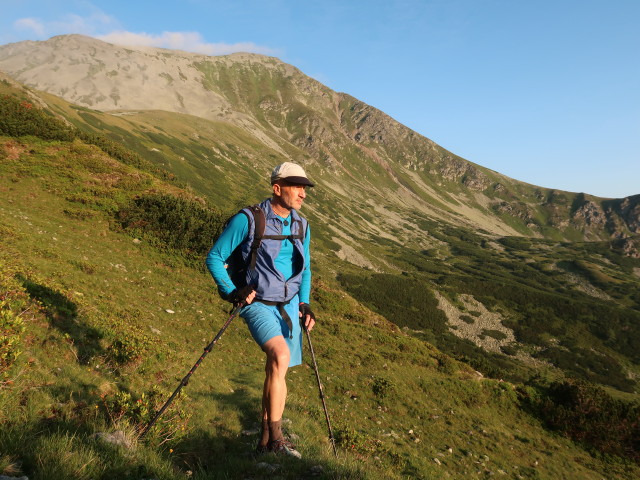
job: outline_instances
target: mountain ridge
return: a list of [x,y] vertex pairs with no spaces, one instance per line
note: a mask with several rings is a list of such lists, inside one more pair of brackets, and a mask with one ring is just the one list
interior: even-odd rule
[[[243,53],[219,57],[147,47],[141,48],[121,47],[80,35],[64,35],[42,42],[21,42],[0,47],[0,69],[29,86],[55,95],[82,106],[115,114],[154,110],[174,111],[236,126],[248,133],[282,160],[298,161],[310,170],[324,188],[350,193],[356,203],[373,199],[378,203],[397,210],[402,218],[413,212],[425,217],[469,226],[496,235],[520,235],[545,238],[625,241],[630,255],[639,255],[632,236],[640,232],[640,195],[617,199],[603,199],[589,195],[549,189],[514,180],[461,158],[398,122],[384,113],[347,94],[335,92],[291,66],[273,57]],[[380,221],[389,229],[393,219],[388,217]]]

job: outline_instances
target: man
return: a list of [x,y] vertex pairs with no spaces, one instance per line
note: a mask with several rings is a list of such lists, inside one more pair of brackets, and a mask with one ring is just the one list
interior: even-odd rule
[[[311,279],[309,246],[310,233],[306,219],[297,214],[306,196],[306,188],[314,185],[307,177],[302,167],[289,161],[274,168],[271,175],[272,197],[258,205],[264,214],[264,234],[257,250],[252,253],[257,221],[249,207],[232,217],[208,255],[206,262],[222,296],[236,305],[245,303],[239,314],[245,321],[254,339],[266,354],[265,378],[262,401],[262,429],[256,452],[261,453],[272,452],[300,457],[300,453],[283,435],[281,425],[286,400],[287,388],[285,379],[288,368],[302,363],[302,333],[300,322],[310,331],[315,323],[315,317],[309,306]],[[226,261],[239,246],[243,264],[248,266],[240,279],[232,279],[225,267]]]

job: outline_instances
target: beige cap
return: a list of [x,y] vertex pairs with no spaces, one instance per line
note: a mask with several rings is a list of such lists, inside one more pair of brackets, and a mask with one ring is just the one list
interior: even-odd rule
[[312,187],[315,185],[308,179],[304,170],[301,166],[291,162],[285,162],[275,167],[271,175],[271,184],[273,184],[280,179],[290,183],[305,185]]

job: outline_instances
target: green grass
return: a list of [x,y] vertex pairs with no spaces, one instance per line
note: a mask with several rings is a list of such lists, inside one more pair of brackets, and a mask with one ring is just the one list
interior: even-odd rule
[[[41,306],[24,314],[27,330],[23,338],[23,351],[10,374],[12,383],[2,389],[3,428],[0,437],[5,467],[38,478],[185,478],[189,470],[194,478],[266,477],[248,455],[256,438],[240,433],[257,425],[263,359],[240,320],[234,323],[194,376],[178,406],[191,415],[184,431],[165,444],[155,433],[142,443],[134,438],[135,414],[119,416],[105,406],[124,391],[135,400],[158,383],[167,394],[175,387],[219,327],[227,312],[203,269],[194,269],[147,242],[135,243],[133,238],[110,228],[110,202],[105,207],[103,196],[116,204],[120,196],[135,195],[136,187],[117,194],[116,186],[85,204],[68,195],[100,170],[60,143],[27,143],[35,167],[28,168],[29,154],[15,162],[2,161],[0,222],[10,247],[3,251],[3,272],[22,294]],[[320,267],[314,294],[320,320],[314,341],[340,452],[339,460],[333,460],[312,370],[306,364],[291,371],[287,414],[290,432],[299,436],[304,462],[278,461],[282,478],[301,478],[319,464],[324,469],[319,478],[418,478],[480,476],[499,471],[528,478],[552,478],[555,474],[598,479],[604,470],[619,472],[636,467],[602,463],[566,440],[548,433],[520,409],[515,389],[510,385],[474,379],[467,367],[448,358],[424,342],[407,336],[327,282]],[[124,430],[136,445],[130,450],[103,444],[91,436],[98,431]],[[149,339],[133,346],[134,355],[119,359],[108,354],[116,341],[125,338]],[[93,213],[89,216],[70,216],[65,212],[76,207]],[[78,165],[70,174],[64,162]]]
[[[216,232],[179,236],[197,230],[197,223],[161,228],[172,204],[182,209],[181,218],[201,220],[215,210],[203,207],[213,196],[194,188],[183,189],[143,163],[128,162],[128,151],[82,140],[0,137],[0,298],[7,343],[0,343],[3,355],[0,412],[0,466],[5,474],[25,474],[32,478],[269,478],[249,455],[257,437],[241,433],[258,425],[264,359],[239,318],[233,322],[158,428],[141,441],[135,435],[179,383],[228,315],[204,266],[193,261]],[[341,456],[333,458],[314,374],[308,363],[291,370],[286,423],[305,456],[301,462],[266,457],[282,478],[306,478],[320,465],[319,478],[480,478],[504,475],[508,478],[638,478],[639,466],[630,460],[576,441],[586,430],[570,430],[559,421],[551,431],[540,412],[551,380],[575,374],[628,391],[608,390],[626,402],[613,404],[604,393],[596,397],[621,419],[637,398],[634,382],[621,382],[627,371],[637,371],[637,299],[634,292],[634,262],[606,244],[558,244],[545,240],[502,238],[503,251],[493,250],[484,234],[417,217],[413,225],[428,232],[434,245],[414,250],[397,229],[393,239],[366,232],[359,239],[388,272],[367,272],[335,261],[332,236],[316,221],[313,300],[319,320],[313,341]],[[491,354],[450,334],[432,292],[436,290],[452,299],[469,293],[492,310],[505,313],[524,350],[538,344],[565,370],[533,368],[505,355]],[[581,258],[574,268],[615,299],[612,303],[598,300],[570,288],[563,276],[563,260]],[[222,155],[239,161],[246,152],[233,141],[238,130],[220,127],[216,143]],[[94,433],[123,431],[133,446],[129,449],[101,443]],[[325,193],[318,193],[329,214],[353,222]],[[179,181],[192,180],[196,160],[177,170]],[[227,176],[208,181],[210,192],[231,186]],[[166,137],[166,148],[186,151],[188,143]],[[241,185],[224,201],[231,206],[246,185]],[[500,331],[485,329],[485,336],[500,337]],[[478,312],[468,311],[467,318],[478,322]],[[143,222],[148,229],[124,228]],[[369,172],[372,178],[382,172],[377,166]],[[363,161],[355,151],[349,153],[356,162]],[[135,221],[122,223],[123,212]],[[475,369],[495,378],[480,378]]]

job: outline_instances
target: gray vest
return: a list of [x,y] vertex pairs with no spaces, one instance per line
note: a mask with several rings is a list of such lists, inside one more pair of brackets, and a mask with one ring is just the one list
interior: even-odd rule
[[[290,279],[285,279],[281,272],[275,267],[275,260],[279,255],[283,239],[268,238],[272,236],[282,236],[282,220],[272,211],[270,198],[259,204],[265,215],[265,228],[264,235],[256,254],[255,268],[248,268],[246,274],[247,284],[256,285],[256,299],[277,302],[287,302],[299,292],[302,275],[306,261],[304,254],[303,240],[307,229],[307,220],[299,215],[295,209],[291,211],[291,240],[294,246],[293,273]],[[250,264],[251,248],[255,234],[255,224],[252,213],[247,209],[243,209],[249,219],[249,234],[240,247],[245,264]]]

